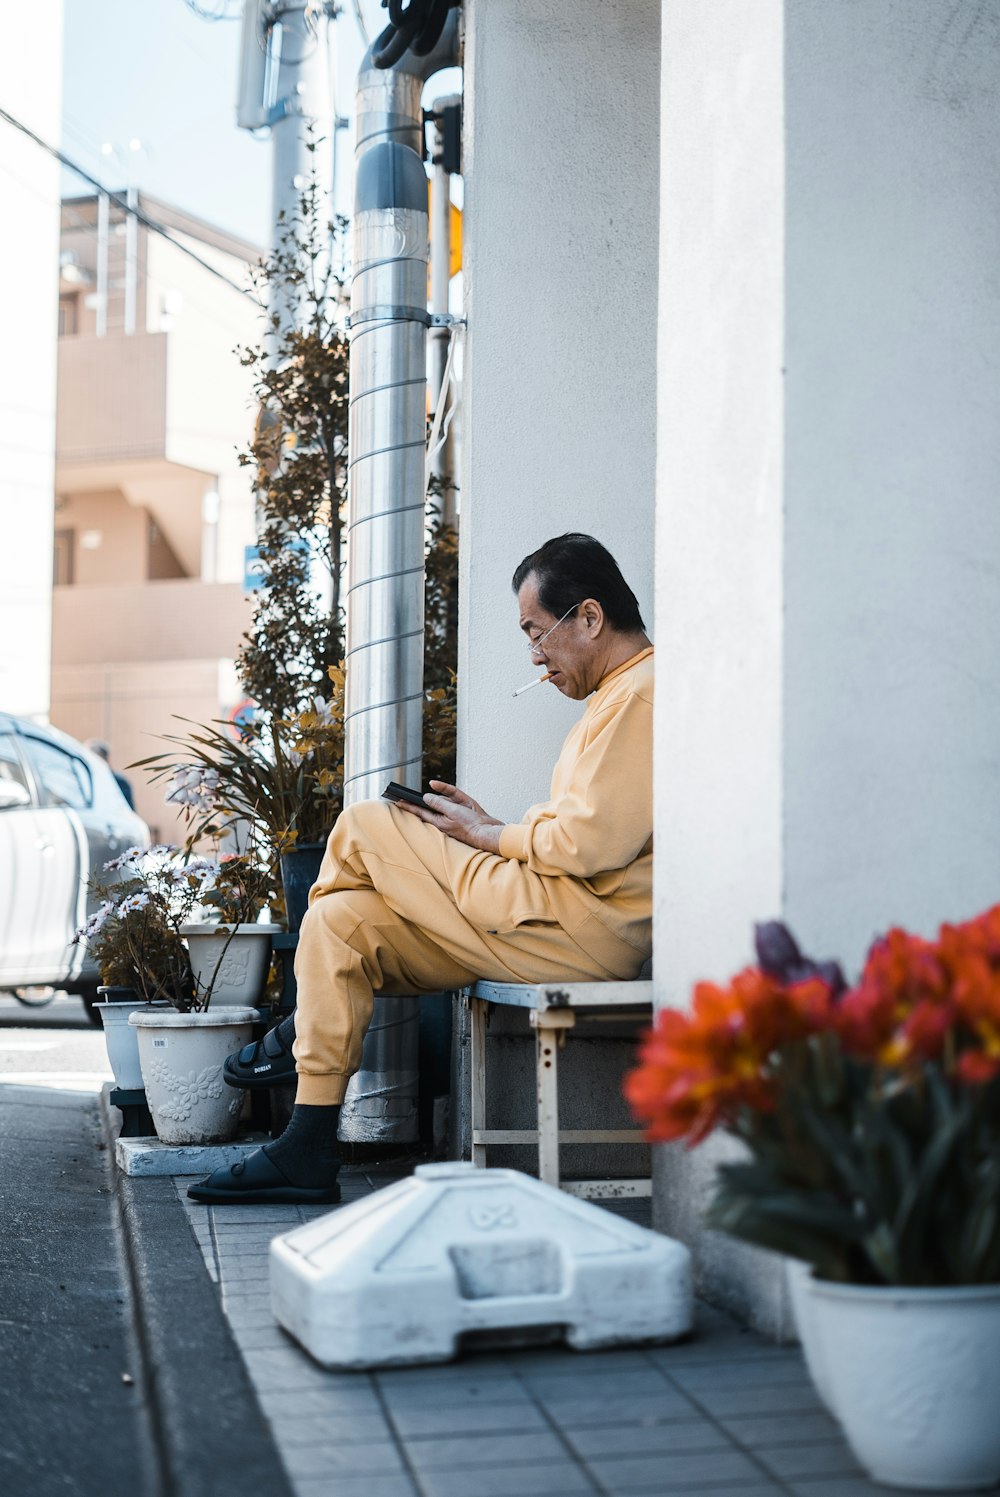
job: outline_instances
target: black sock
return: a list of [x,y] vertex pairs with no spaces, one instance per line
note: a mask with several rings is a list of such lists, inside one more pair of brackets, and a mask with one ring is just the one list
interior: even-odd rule
[[296,1035],[295,1022],[295,1010],[285,1017],[276,1027],[277,1034],[285,1048],[290,1051]]
[[308,1188],[322,1188],[334,1184],[339,1168],[339,1155],[337,1147],[337,1135],[340,1105],[318,1106],[295,1103],[289,1122],[280,1137],[264,1145],[264,1152],[292,1184]]

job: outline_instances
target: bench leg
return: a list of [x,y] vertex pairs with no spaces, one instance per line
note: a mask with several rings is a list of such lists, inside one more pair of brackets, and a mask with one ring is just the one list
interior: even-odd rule
[[[486,1031],[487,1001],[470,997],[470,1081],[471,1091],[470,1122],[474,1140],[477,1133],[481,1133],[486,1128]],[[486,1145],[474,1141],[471,1150],[472,1163],[479,1168],[486,1167]]]
[[547,1184],[559,1188],[558,1052],[561,1035],[560,1029],[545,1024],[546,1014],[536,1012],[531,1016],[536,1028],[536,1067],[537,1091],[539,1180]]

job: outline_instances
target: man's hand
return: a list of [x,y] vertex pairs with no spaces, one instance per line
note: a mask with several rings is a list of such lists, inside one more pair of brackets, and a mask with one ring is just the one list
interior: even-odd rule
[[446,834],[465,844],[480,850],[495,853],[499,852],[499,835],[504,823],[492,817],[470,796],[455,786],[436,780],[430,780],[431,793],[426,794],[424,809],[404,801],[396,802],[399,808],[436,827]]

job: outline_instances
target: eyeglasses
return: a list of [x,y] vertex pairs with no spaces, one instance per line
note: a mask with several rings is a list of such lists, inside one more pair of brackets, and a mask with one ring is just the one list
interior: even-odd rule
[[580,605],[578,603],[573,605],[546,631],[534,640],[529,640],[527,645],[530,655],[537,654],[543,647],[551,635]]

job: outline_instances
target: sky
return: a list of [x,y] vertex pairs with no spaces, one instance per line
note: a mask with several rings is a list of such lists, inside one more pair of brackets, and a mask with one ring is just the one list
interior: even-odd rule
[[[237,20],[206,21],[184,0],[65,0],[64,28],[63,151],[113,190],[132,184],[264,248],[269,242],[271,153],[268,142],[236,127],[235,116],[240,27]],[[337,84],[334,102],[340,115],[351,113],[353,82],[363,50],[353,4],[347,3],[334,28]],[[378,0],[359,0],[372,35],[386,22]],[[238,0],[196,0],[199,10],[239,14]],[[86,185],[66,174],[62,189],[65,194],[89,192]],[[131,141],[142,141],[141,150],[129,150]],[[103,143],[114,148],[109,156],[101,153]],[[350,140],[343,139],[342,150],[350,151]]]

